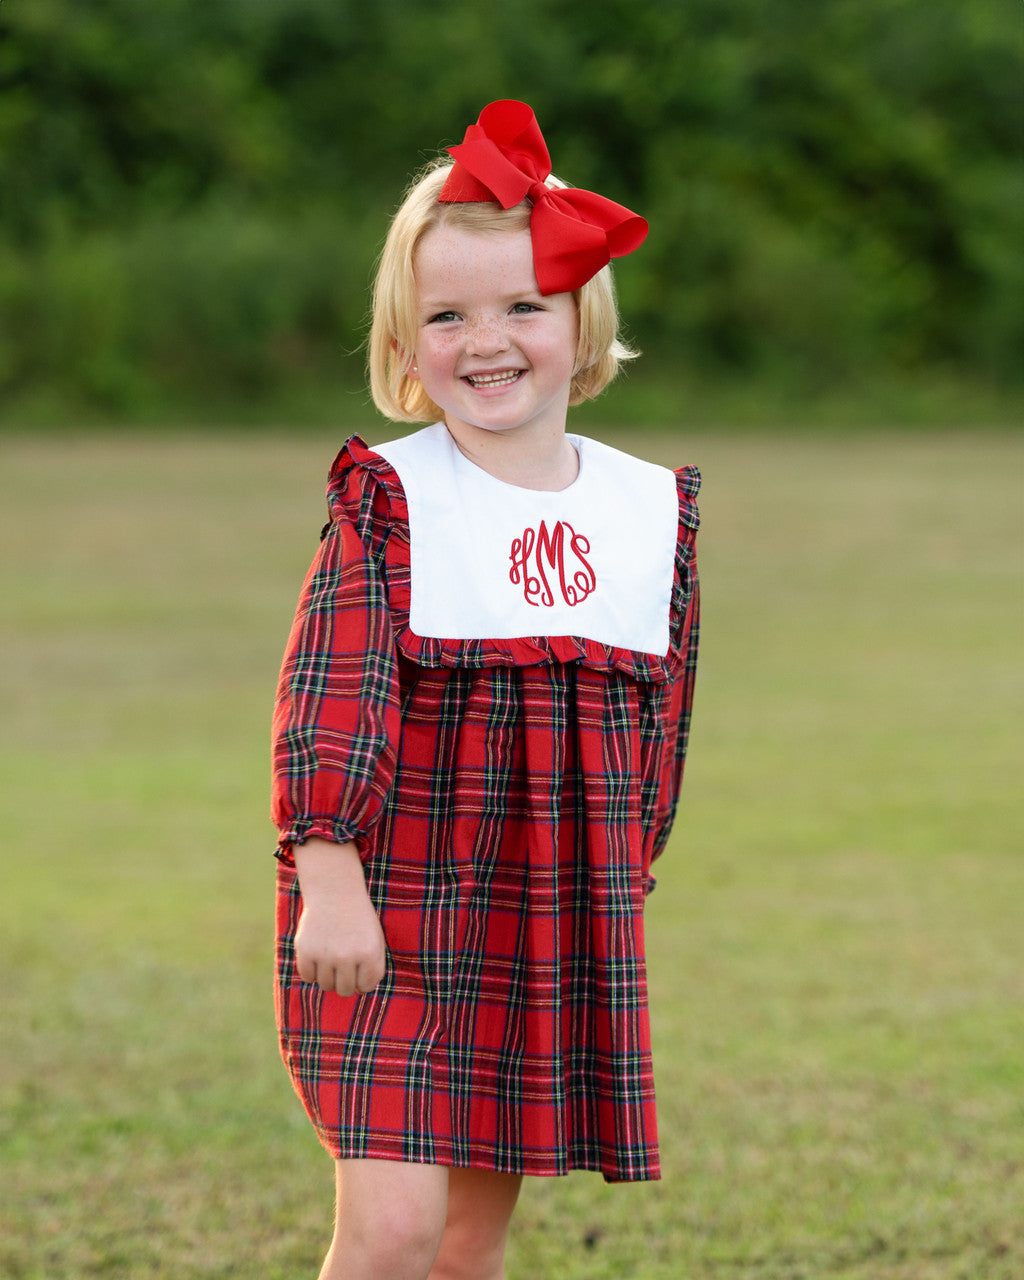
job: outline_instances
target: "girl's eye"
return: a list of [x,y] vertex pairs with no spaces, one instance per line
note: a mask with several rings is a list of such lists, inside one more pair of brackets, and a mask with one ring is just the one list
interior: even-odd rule
[[540,308],[533,304],[522,302],[514,305],[512,309],[514,314],[529,314],[540,310]]
[[456,313],[452,311],[444,311],[431,317],[428,323],[443,323],[452,321],[458,318]]

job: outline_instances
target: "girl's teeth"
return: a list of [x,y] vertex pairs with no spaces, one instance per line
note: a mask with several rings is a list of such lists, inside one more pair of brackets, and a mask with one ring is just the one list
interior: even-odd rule
[[514,381],[518,378],[520,371],[516,371],[489,375],[469,375],[468,380],[473,386],[492,386],[508,384]]

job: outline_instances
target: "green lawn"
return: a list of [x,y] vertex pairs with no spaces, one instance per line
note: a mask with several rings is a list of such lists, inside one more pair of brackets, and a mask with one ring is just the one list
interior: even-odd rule
[[[1024,1275],[1024,876],[1019,808],[1024,454],[1009,437],[967,432],[929,435],[640,437],[627,446],[663,461],[697,461],[704,471],[704,646],[685,799],[649,914],[649,944],[665,1180],[652,1186],[606,1187],[594,1174],[526,1185],[510,1251],[510,1280],[1007,1280]],[[322,521],[322,480],[338,441],[258,435],[8,438],[0,442],[0,811],[5,853],[0,910],[3,1010],[0,1063],[0,1274],[7,1280],[121,1278],[299,1280],[314,1276],[330,1231],[331,1173],[277,1059],[271,1005],[272,832],[267,817],[267,727],[276,669],[297,591]]]

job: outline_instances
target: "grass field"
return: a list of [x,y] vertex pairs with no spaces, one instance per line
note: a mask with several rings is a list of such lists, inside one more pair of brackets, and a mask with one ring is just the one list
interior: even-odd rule
[[[703,466],[704,644],[685,801],[649,912],[649,946],[665,1178],[657,1185],[607,1188],[594,1174],[526,1186],[510,1250],[510,1280],[1006,1280],[1024,1275],[1024,871],[1018,802],[1024,457],[1008,435],[633,437],[635,452]],[[5,858],[0,910],[3,1009],[0,1051],[0,1274],[6,1279],[303,1280],[314,1275],[329,1234],[332,1176],[277,1059],[271,1005],[272,832],[266,816],[268,716],[276,669],[298,588],[322,522],[321,485],[336,442],[304,436],[123,436],[0,441],[0,787]]]

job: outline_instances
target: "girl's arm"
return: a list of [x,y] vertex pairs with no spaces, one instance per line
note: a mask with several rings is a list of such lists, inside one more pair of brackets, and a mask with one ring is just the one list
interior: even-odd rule
[[368,894],[360,856],[354,843],[336,844],[315,837],[292,849],[303,899],[303,910],[294,941],[297,971],[304,981],[317,984],[322,990],[345,996],[372,991],[384,976],[386,965],[386,944],[381,926]]
[[401,726],[397,658],[387,597],[385,555],[392,529],[391,496],[368,469],[356,464],[347,445],[336,461],[329,490],[332,516],[304,584],[282,665],[273,725],[273,785],[272,815],[279,832],[278,855],[290,865],[294,848],[315,837],[339,845],[355,840],[365,857],[369,835],[379,817],[392,785]]
[[700,594],[695,551],[695,537],[699,522],[695,499],[700,483],[699,471],[692,467],[684,467],[676,472],[680,503],[680,542],[677,554],[673,609],[679,618],[676,644],[682,664],[674,683],[665,716],[665,748],[654,829],[652,860],[658,858],[664,849],[674,822],[687,751],[696,666],[700,623]]

